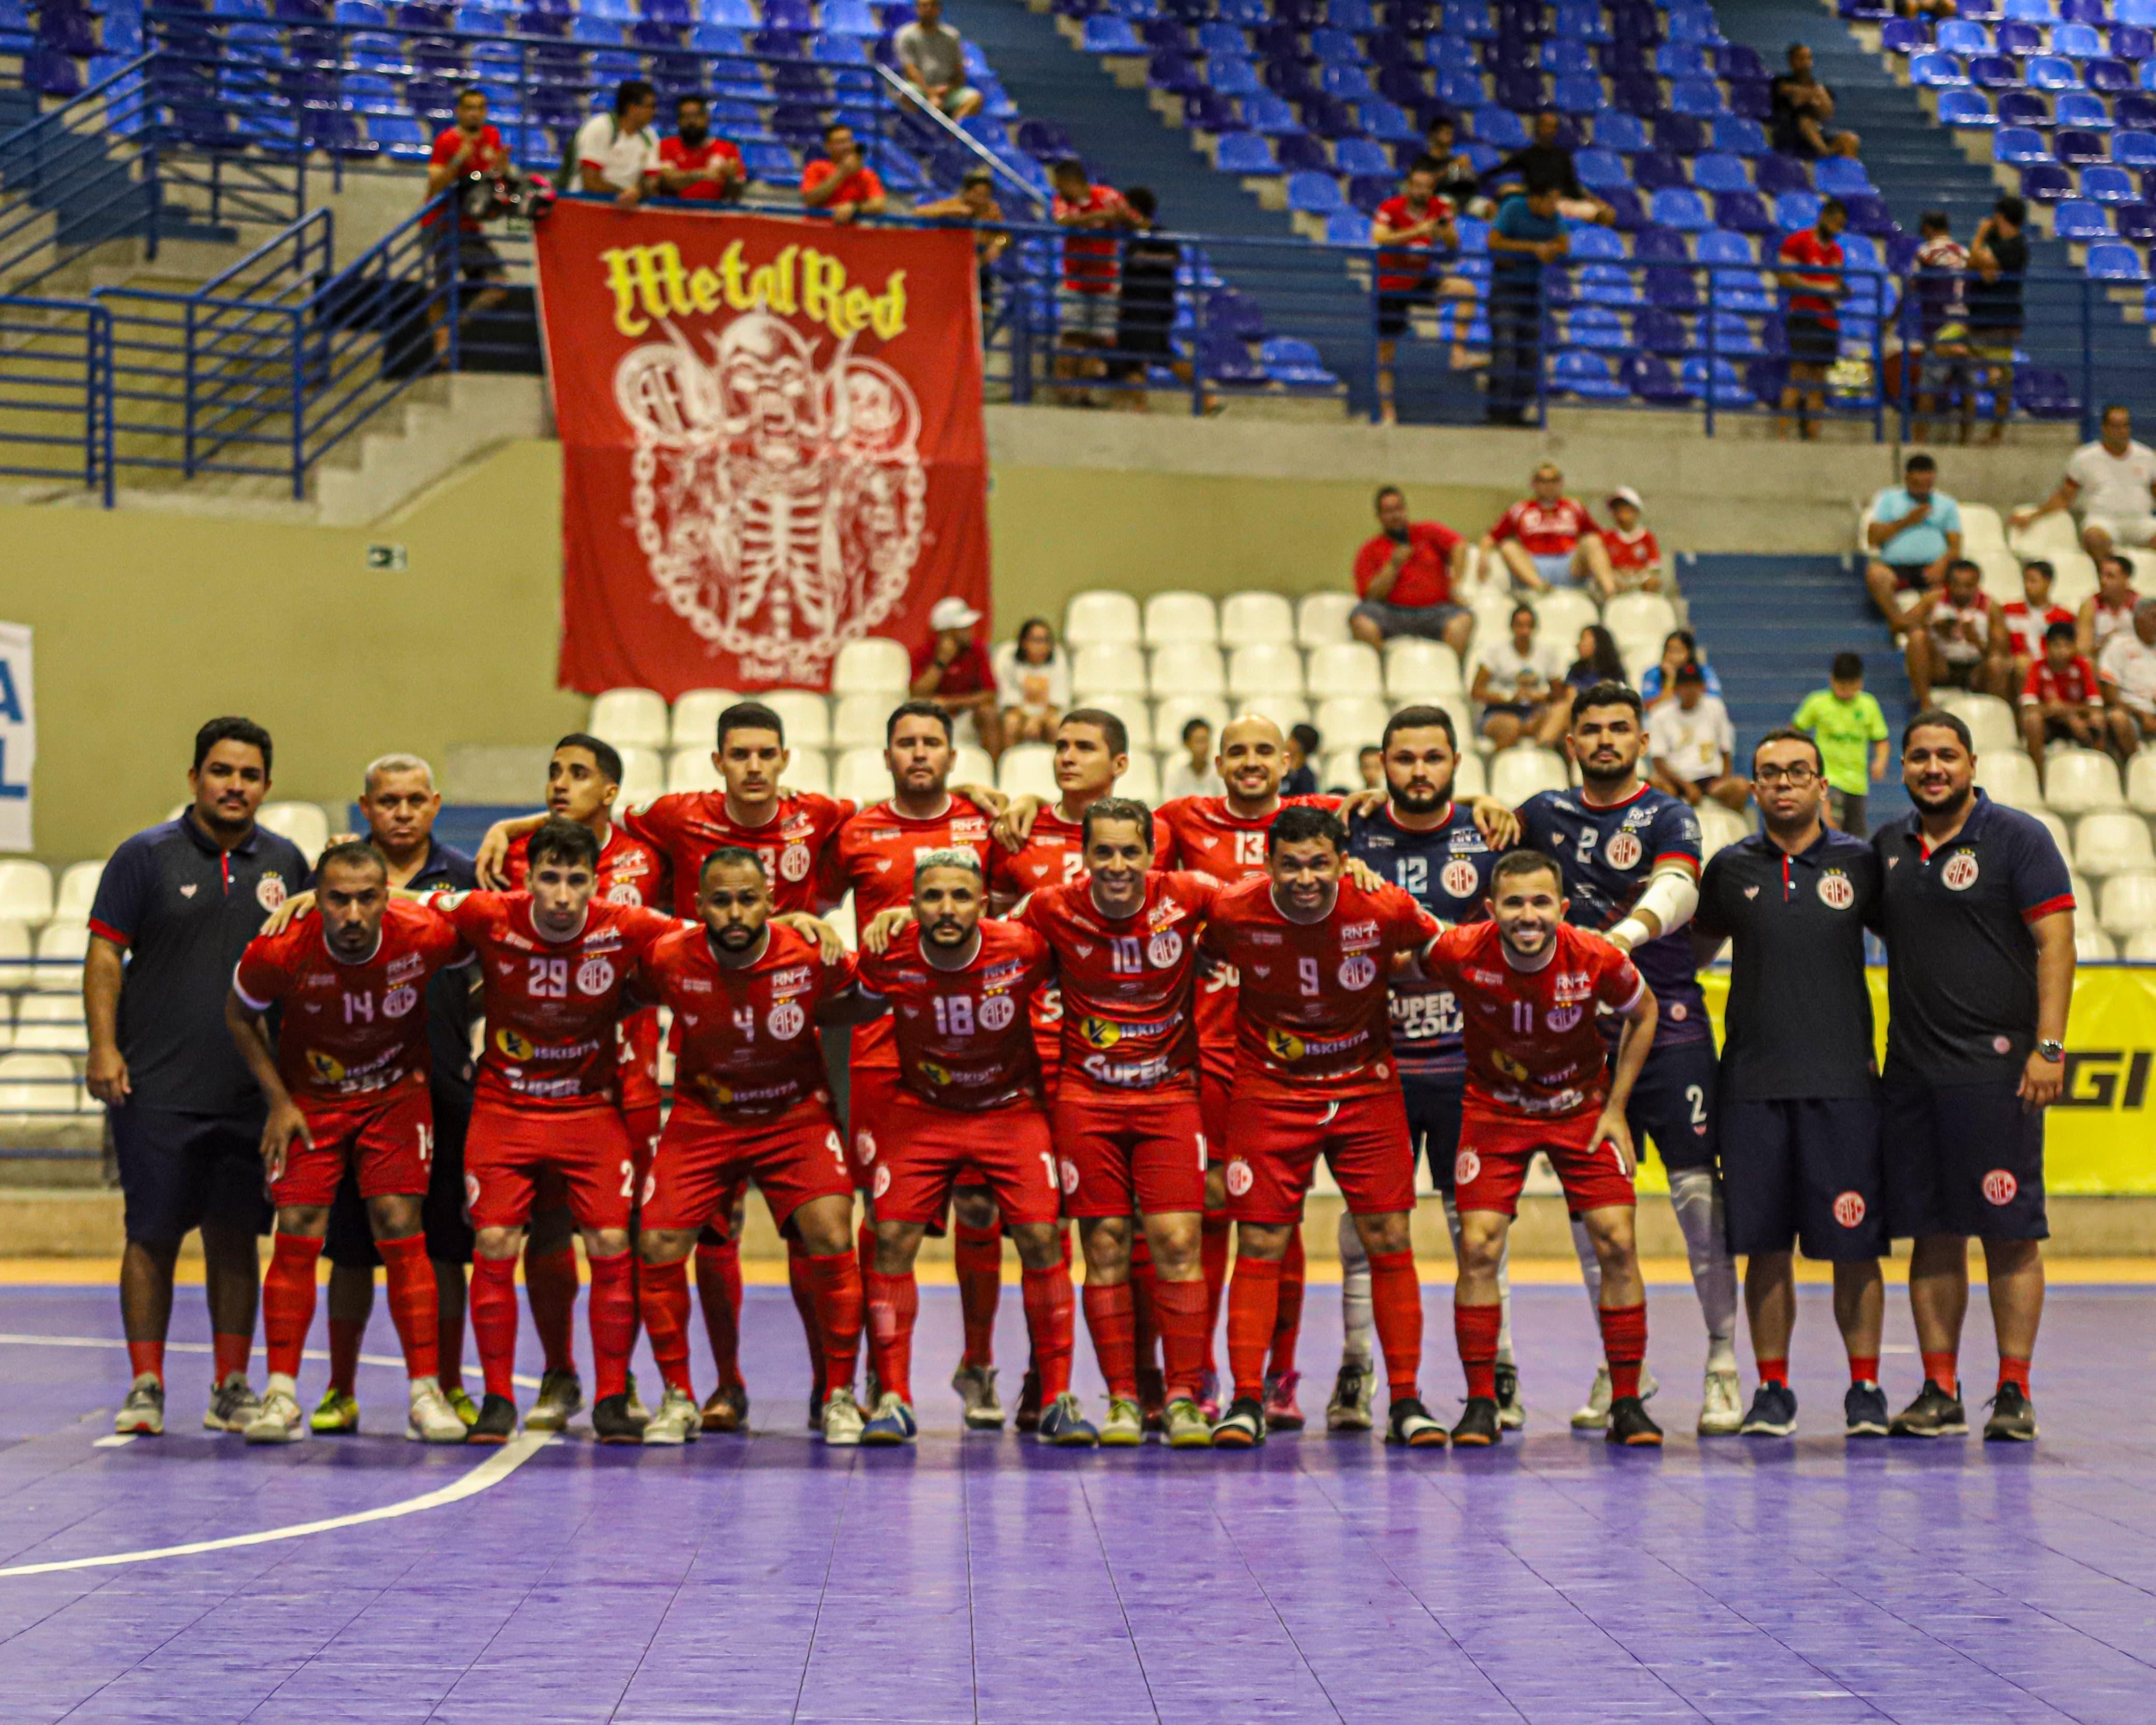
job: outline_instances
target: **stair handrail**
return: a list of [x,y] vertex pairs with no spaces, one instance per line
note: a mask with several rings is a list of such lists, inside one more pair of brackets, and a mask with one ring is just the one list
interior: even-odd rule
[[[145,140],[115,152],[109,146],[113,95],[131,80],[138,119],[147,87],[146,71],[154,56],[145,53],[59,105],[0,136],[0,275],[17,294],[33,287],[64,265],[72,256],[59,209],[41,203],[47,157],[69,140],[100,143],[100,172],[117,177],[118,189],[90,208],[71,213],[78,226],[131,198],[138,182],[149,187],[151,254],[155,255],[157,199],[154,143]],[[52,229],[9,251],[9,244],[50,218]],[[54,255],[39,268],[28,270],[49,249]]]
[[893,103],[897,118],[918,117],[929,121],[971,154],[1004,185],[1007,185],[1037,208],[1046,210],[1050,200],[1002,158],[983,145],[889,67],[879,62],[873,66]]

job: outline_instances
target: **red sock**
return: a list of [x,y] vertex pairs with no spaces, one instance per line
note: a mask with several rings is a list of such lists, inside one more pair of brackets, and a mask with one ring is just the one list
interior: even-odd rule
[[851,1388],[855,1376],[864,1315],[865,1294],[855,1260],[851,1253],[842,1252],[828,1255],[804,1255],[801,1258],[810,1292],[811,1307],[806,1322],[820,1343],[821,1353],[817,1377],[824,1387]]
[[999,1304],[1003,1250],[1001,1233],[996,1229],[978,1229],[960,1223],[953,1230],[953,1258],[960,1296],[964,1331],[963,1366],[987,1366],[993,1362],[993,1330]]
[[1043,1407],[1070,1389],[1075,1341],[1075,1293],[1068,1269],[1060,1263],[1043,1271],[1024,1270],[1022,1276],[1022,1297],[1034,1360],[1039,1373]]
[[253,1341],[252,1333],[214,1332],[213,1337],[214,1373],[218,1383],[236,1372],[244,1377],[248,1368]]
[[1209,1375],[1217,1372],[1216,1341],[1224,1291],[1228,1282],[1232,1222],[1224,1211],[1209,1211],[1204,1214],[1201,1227],[1201,1270],[1207,1301],[1203,1342],[1204,1372]]
[[1876,1384],[1878,1380],[1879,1359],[1877,1356],[1859,1356],[1852,1354],[1849,1356],[1849,1367],[1851,1383],[1857,1384]]
[[[438,1271],[437,1291],[437,1362],[439,1379],[445,1390],[463,1388],[462,1369],[465,1328],[465,1299],[443,1300]],[[461,1285],[465,1272],[460,1264],[448,1266]]]
[[1454,1314],[1456,1345],[1465,1372],[1468,1397],[1495,1400],[1495,1371],[1502,1316],[1502,1306],[1463,1306],[1455,1300]]
[[424,1235],[415,1235],[404,1239],[377,1241],[377,1250],[385,1265],[388,1301],[410,1378],[431,1378],[438,1376],[437,1292],[433,1269],[427,1257]]
[[1924,1352],[1921,1355],[1925,1378],[1953,1395],[1958,1389],[1958,1351]]
[[1136,1299],[1130,1282],[1105,1286],[1088,1281],[1082,1295],[1086,1326],[1110,1395],[1137,1399]]
[[880,1390],[911,1404],[910,1369],[912,1337],[919,1307],[918,1286],[911,1270],[893,1276],[871,1271],[865,1283],[866,1307],[874,1364]]
[[[263,1278],[261,1301],[268,1369],[272,1373],[296,1378],[316,1302],[316,1268],[325,1242],[280,1231],[275,1234],[272,1260]],[[231,1370],[244,1370],[245,1353],[242,1352],[238,1367],[227,1364],[227,1336],[217,1336],[217,1373],[220,1383]]]
[[1773,1385],[1786,1389],[1788,1384],[1787,1358],[1771,1358],[1761,1357],[1757,1359],[1757,1368],[1761,1387]]
[[1418,1397],[1424,1322],[1419,1281],[1412,1250],[1369,1255],[1373,1321],[1387,1371],[1392,1400]]
[[526,1251],[524,1266],[527,1299],[543,1350],[546,1370],[575,1372],[572,1342],[573,1315],[579,1281],[572,1241],[544,1254]]
[[1197,1399],[1204,1371],[1204,1327],[1207,1307],[1206,1291],[1203,1281],[1171,1282],[1163,1281],[1156,1283],[1152,1300],[1160,1330],[1166,1394],[1171,1399],[1180,1396]]
[[693,1396],[690,1364],[688,1271],[685,1261],[678,1260],[665,1264],[643,1266],[639,1304],[643,1324],[663,1379],[668,1386]]
[[1613,1397],[1637,1396],[1640,1364],[1644,1358],[1647,1336],[1645,1304],[1642,1302],[1627,1307],[1600,1309],[1599,1314],[1607,1361],[1611,1376]]
[[858,1225],[856,1238],[856,1253],[858,1266],[865,1289],[870,1276],[873,1274],[875,1255],[875,1236],[872,1222],[864,1219]]
[[1305,1281],[1305,1250],[1299,1226],[1291,1233],[1281,1263],[1281,1273],[1275,1328],[1270,1343],[1270,1374],[1279,1378],[1294,1372],[1304,1301]]
[[636,1296],[632,1276],[630,1253],[625,1251],[609,1258],[590,1258],[592,1277],[588,1325],[594,1356],[594,1392],[596,1399],[626,1393],[629,1359],[637,1334]]
[[[825,1348],[819,1330],[814,1273],[810,1270],[810,1257],[797,1240],[787,1240],[789,1288],[807,1342],[812,1372],[812,1394],[820,1402],[827,1390]],[[860,1278],[857,1265],[854,1279],[857,1289]]]
[[1137,1372],[1141,1375],[1159,1369],[1158,1340],[1160,1332],[1155,1310],[1158,1276],[1142,1226],[1137,1230],[1130,1260],[1129,1282],[1133,1299],[1133,1350]]
[[485,1394],[513,1401],[515,1394],[513,1379],[518,1322],[514,1258],[491,1259],[475,1256],[468,1301],[470,1325],[483,1367]]
[[146,1375],[154,1376],[162,1385],[163,1379],[165,1343],[162,1340],[131,1342],[127,1345],[132,1375],[138,1378]]
[[1998,1384],[2002,1389],[2010,1384],[2019,1389],[2025,1397],[2030,1394],[2030,1360],[2025,1358],[2016,1358],[2002,1356],[1999,1361]]
[[1257,1260],[1246,1254],[1239,1255],[1229,1291],[1227,1351],[1235,1399],[1262,1399],[1266,1349],[1276,1324],[1281,1271],[1278,1261]]
[[739,1387],[742,1383],[738,1363],[739,1327],[743,1296],[739,1241],[728,1240],[713,1245],[700,1241],[695,1250],[696,1286],[707,1336],[714,1358],[717,1384],[723,1388]]
[[329,1388],[348,1395],[356,1394],[356,1374],[366,1326],[364,1322],[331,1317],[328,1321],[330,1364]]

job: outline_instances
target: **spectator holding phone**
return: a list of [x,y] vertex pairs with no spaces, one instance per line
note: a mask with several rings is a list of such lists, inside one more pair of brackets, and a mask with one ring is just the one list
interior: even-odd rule
[[886,190],[875,170],[867,165],[862,148],[850,126],[836,122],[825,127],[823,135],[824,157],[810,162],[804,170],[800,187],[801,198],[809,210],[841,223],[851,222],[860,216],[882,214],[887,205]]
[[1911,624],[1900,596],[1943,587],[1948,566],[1962,554],[1962,524],[1956,501],[1937,489],[1936,462],[1929,454],[1916,454],[1906,460],[1903,484],[1879,491],[1866,513],[1864,532],[1868,555],[1865,581],[1873,600],[1897,634],[1906,634]]
[[1472,614],[1453,600],[1454,583],[1464,578],[1468,545],[1465,538],[1440,521],[1411,521],[1403,492],[1390,485],[1378,490],[1374,503],[1380,531],[1358,550],[1353,574],[1359,601],[1349,616],[1350,629],[1357,639],[1378,648],[1391,636],[1404,634],[1441,640],[1464,655],[1472,631]]
[[[487,175],[509,167],[509,156],[497,128],[490,123],[487,95],[476,86],[469,86],[457,96],[454,124],[436,136],[430,152],[426,194],[429,203],[474,175]],[[461,299],[460,316],[467,316],[501,302],[506,294],[499,284],[506,280],[506,265],[485,236],[483,219],[459,208],[455,217],[457,231],[453,246],[445,238],[436,253],[437,286],[444,287],[454,275],[465,282],[483,285]],[[450,334],[445,294],[433,309],[433,341],[438,353],[447,353]],[[439,216],[432,213],[422,218],[423,228],[434,227]]]

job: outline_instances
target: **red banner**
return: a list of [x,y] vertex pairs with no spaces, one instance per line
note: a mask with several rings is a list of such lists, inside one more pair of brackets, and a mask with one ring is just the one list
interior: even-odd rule
[[811,220],[670,210],[632,212],[564,198],[538,226],[536,248],[547,365],[564,460],[563,629],[558,680],[583,691],[640,685],[673,697],[692,687],[828,686],[833,658],[846,642],[876,634],[915,648],[927,639],[930,608],[948,595],[988,610],[986,466],[973,250],[964,231],[860,228]]

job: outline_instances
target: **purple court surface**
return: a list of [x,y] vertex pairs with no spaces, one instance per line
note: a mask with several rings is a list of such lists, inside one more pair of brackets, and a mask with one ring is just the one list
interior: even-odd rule
[[[1362,1438],[1279,1437],[1257,1455],[1048,1451],[1014,1436],[963,1438],[942,1377],[957,1351],[956,1295],[927,1289],[917,1359],[924,1434],[914,1451],[826,1454],[801,1430],[807,1368],[787,1293],[752,1287],[745,1324],[756,1435],[647,1452],[567,1441],[492,1451],[429,1450],[401,1440],[401,1375],[392,1363],[362,1368],[361,1397],[380,1435],[256,1451],[199,1430],[208,1351],[172,1354],[170,1436],[100,1445],[127,1379],[111,1296],[85,1288],[0,1291],[0,1720],[422,1722],[996,1722],[1413,1721],[2147,1722],[2156,1717],[2156,1457],[2142,1376],[2156,1347],[2156,1290],[2066,1288],[2054,1293],[2035,1384],[2045,1435],[2035,1446],[1844,1441],[1840,1362],[1822,1291],[1806,1288],[1795,1353],[1803,1424],[1794,1440],[1696,1440],[1699,1323],[1687,1290],[1657,1290],[1651,1310],[1668,1450],[1614,1454],[1566,1427],[1595,1363],[1582,1296],[1547,1286],[1521,1291],[1517,1322],[1529,1430],[1495,1453],[1404,1455]],[[1337,1296],[1313,1284],[1303,1405],[1321,1409],[1337,1350]],[[1441,1414],[1457,1405],[1447,1296],[1431,1293],[1426,1392]],[[1885,1374],[1897,1404],[1917,1384],[1905,1307],[1891,1317]],[[1023,1322],[1010,1290],[998,1337],[1009,1395],[1024,1361]],[[1966,1367],[1974,1415],[1989,1387],[1990,1344],[1974,1339]],[[175,1339],[206,1342],[198,1290],[182,1291]],[[370,1356],[393,1351],[386,1311],[377,1307]],[[319,1394],[323,1367],[310,1360],[302,1398]]]

